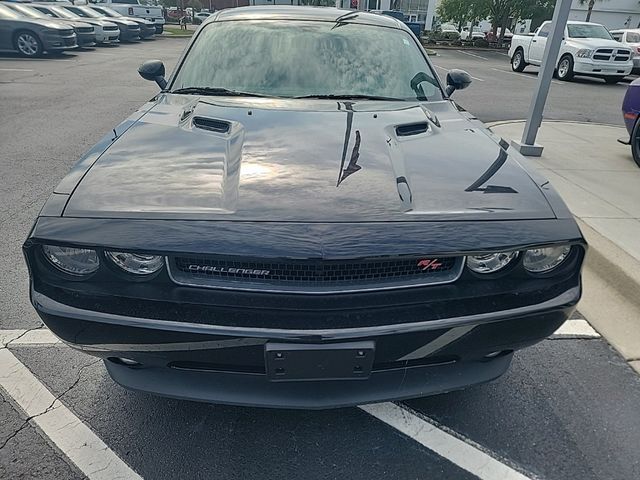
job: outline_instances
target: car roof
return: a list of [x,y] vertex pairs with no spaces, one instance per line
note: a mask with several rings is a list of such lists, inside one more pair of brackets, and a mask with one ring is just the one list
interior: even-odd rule
[[276,5],[272,6],[253,6],[224,9],[214,13],[209,18],[206,23],[220,21],[251,20],[275,20],[279,19],[290,20],[309,20],[333,22],[346,15],[354,15],[349,19],[349,23],[356,23],[403,29],[407,29],[404,23],[390,16],[354,10],[339,9],[330,7],[297,6]]

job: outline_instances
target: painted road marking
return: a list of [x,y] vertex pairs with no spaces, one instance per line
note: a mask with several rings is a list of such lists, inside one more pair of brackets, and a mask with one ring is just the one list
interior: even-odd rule
[[0,387],[15,401],[32,423],[36,424],[49,439],[91,480],[111,480],[115,479],[134,480],[142,478],[123,461],[85,424],[77,417],[40,382],[7,348],[3,346],[0,350]]
[[19,72],[31,72],[35,70],[31,69],[10,68],[0,68],[0,71],[4,71]]
[[470,56],[484,60],[488,60],[488,58],[472,53],[460,50],[456,50],[457,52]]
[[[434,64],[435,67],[440,69],[446,72],[449,72],[449,69]],[[472,79],[473,79],[483,82],[486,80],[470,75]]]
[[600,338],[600,334],[594,329],[591,326],[586,320],[580,319],[573,319],[567,321],[553,334],[551,338]]
[[[521,77],[527,78],[532,80],[536,80],[538,75],[534,76],[533,76],[516,72],[500,69],[491,67],[492,70],[497,71],[503,73],[514,75]],[[555,80],[551,80],[552,84],[559,85],[563,86],[565,84],[563,83]]]
[[483,480],[530,480],[530,477],[523,474],[489,454],[480,446],[458,434],[450,433],[438,426],[430,419],[406,407],[389,402],[360,406],[362,410],[401,432],[430,450]]

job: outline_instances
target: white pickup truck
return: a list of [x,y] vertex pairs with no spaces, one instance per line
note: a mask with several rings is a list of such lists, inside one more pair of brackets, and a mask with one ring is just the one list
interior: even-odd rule
[[[569,21],[565,28],[564,35],[556,65],[557,78],[568,81],[576,75],[592,76],[604,79],[606,83],[615,83],[621,80],[633,70],[633,60],[631,50],[613,39],[607,29],[599,24],[585,22]],[[547,40],[551,30],[551,21],[543,22],[534,35],[513,35],[509,52],[512,69],[517,72],[522,72],[527,65],[540,65],[542,60]]]
[[93,4],[107,6],[125,16],[144,19],[153,22],[155,25],[157,35],[163,32],[165,21],[163,14],[162,7],[158,6],[146,5],[140,0],[89,0],[89,4]]

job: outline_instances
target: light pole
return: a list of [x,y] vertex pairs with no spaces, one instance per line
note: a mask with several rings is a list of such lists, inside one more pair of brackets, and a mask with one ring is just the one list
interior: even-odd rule
[[541,156],[544,147],[535,143],[537,133],[542,121],[543,112],[562,41],[571,6],[573,0],[556,0],[552,21],[552,27],[546,45],[540,70],[538,74],[536,91],[532,98],[521,142],[514,141],[510,143],[525,156]]

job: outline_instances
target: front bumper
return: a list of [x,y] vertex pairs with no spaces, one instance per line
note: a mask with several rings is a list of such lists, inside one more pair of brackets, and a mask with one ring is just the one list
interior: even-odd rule
[[63,36],[55,34],[46,34],[42,36],[43,47],[45,51],[59,51],[72,49],[77,48],[78,45],[75,33],[72,35],[67,35]]
[[120,31],[120,35],[119,37],[120,41],[131,41],[140,38],[140,28],[130,29],[132,28],[121,28]]
[[111,43],[119,41],[120,34],[120,30],[114,30],[112,31],[106,31],[96,32],[96,43]]
[[622,62],[600,62],[585,58],[578,58],[576,57],[574,61],[574,72],[577,74],[602,77],[609,76],[625,76],[630,74],[634,65],[634,61]]
[[[64,304],[32,289],[32,302],[41,318],[52,331],[71,346],[104,359],[111,377],[124,387],[170,397],[217,403],[284,408],[328,408],[423,396],[445,392],[492,380],[505,372],[509,365],[513,351],[538,342],[555,331],[572,312],[580,296],[580,286],[576,285],[553,298],[537,304],[500,311],[418,322],[367,327],[313,330],[279,329],[224,326],[128,316],[88,310]],[[371,341],[375,343],[375,357],[369,378],[278,382],[269,380],[265,365],[265,348],[270,342],[311,345]],[[123,365],[121,358],[139,362],[135,367]]]
[[96,44],[96,34],[94,33],[77,33],[77,42],[79,47],[88,47]]

